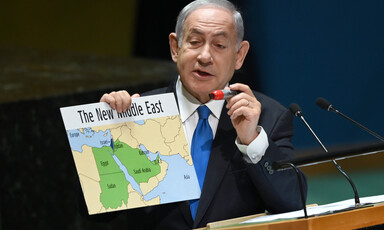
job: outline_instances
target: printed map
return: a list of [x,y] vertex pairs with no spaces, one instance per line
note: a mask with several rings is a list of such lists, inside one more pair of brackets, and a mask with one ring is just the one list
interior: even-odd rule
[[179,116],[171,116],[92,127],[66,130],[89,213],[94,214],[120,210],[187,200],[200,198],[200,190],[182,125]]

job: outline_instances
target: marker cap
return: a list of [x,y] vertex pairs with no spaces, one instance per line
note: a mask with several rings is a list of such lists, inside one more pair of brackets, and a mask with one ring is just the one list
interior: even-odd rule
[[220,100],[224,99],[224,92],[221,90],[217,90],[213,91],[213,92],[209,94],[210,99],[216,100]]

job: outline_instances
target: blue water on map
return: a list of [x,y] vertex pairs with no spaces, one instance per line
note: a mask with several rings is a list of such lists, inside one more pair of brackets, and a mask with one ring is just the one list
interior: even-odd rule
[[[151,159],[156,159],[158,155],[160,156],[160,159],[168,163],[168,168],[166,172],[167,174],[163,180],[159,183],[157,187],[143,197],[146,201],[154,198],[160,196],[160,204],[185,200],[188,195],[190,199],[195,199],[199,198],[201,192],[198,183],[194,168],[188,164],[185,159],[178,154],[169,156],[167,156],[151,153],[150,152],[146,155]],[[184,178],[189,176],[189,179]],[[194,180],[194,184],[192,180]]]
[[[194,168],[187,163],[185,159],[178,154],[169,156],[159,154],[159,152],[153,153],[147,150],[144,145],[139,145],[140,149],[145,153],[150,161],[155,161],[159,155],[160,159],[168,164],[165,177],[154,189],[144,196],[144,200],[148,201],[158,196],[160,197],[160,203],[164,204],[165,203],[174,202],[189,199],[195,199],[200,197],[200,190],[195,173]],[[72,150],[82,152],[82,146],[85,145],[92,147],[99,148],[105,146],[114,148],[111,142],[113,142],[110,130],[96,132],[90,128],[85,128],[81,130],[69,130],[67,133],[70,144]],[[134,179],[128,172],[126,168],[116,156],[111,152],[112,157],[124,173],[127,180],[137,192],[143,195],[138,183]],[[138,124],[141,125],[145,124],[145,121],[134,121]]]
[[148,160],[153,161],[157,159],[158,153],[159,152],[153,153],[147,150],[145,146],[142,144],[140,145],[139,144],[139,148],[145,153],[146,153],[146,156],[150,159]]
[[160,195],[160,203],[164,204],[165,203],[174,202],[184,200],[189,193],[190,199],[195,199],[200,197],[200,190],[194,168],[186,162],[187,161],[178,154],[169,156],[159,154],[158,152],[154,153],[148,151],[144,145],[139,145],[140,149],[146,154],[150,161],[156,160],[158,155],[161,160],[165,161],[168,165],[167,173],[165,177],[154,189],[144,196],[144,200],[148,201]]
[[100,148],[104,146],[110,146],[111,144],[111,138],[112,138],[110,130],[106,130],[105,132],[101,131],[96,132],[90,128],[84,128],[81,133],[80,129],[73,130],[69,130],[67,133],[69,142],[70,142],[71,149],[75,151],[82,152],[82,146],[85,145],[92,147]]
[[142,194],[142,192],[139,186],[139,185],[134,179],[128,172],[126,168],[121,162],[116,155],[112,155],[113,158],[123,172],[127,181],[132,184],[133,189],[137,191],[141,194]]
[[136,124],[143,125],[145,124],[145,121],[143,120],[137,120],[139,121],[134,121]]
[[[180,201],[186,199],[188,193],[191,199],[199,198],[200,194],[200,190],[198,184],[195,174],[194,168],[187,163],[180,155],[164,156],[158,153],[153,153],[147,150],[144,145],[140,145],[140,149],[145,152],[148,158],[152,161],[156,160],[158,156],[161,160],[165,161],[168,165],[167,173],[164,179],[150,192],[143,196],[144,200],[148,201],[155,198],[155,197],[160,196],[160,203],[166,203]],[[116,155],[112,155],[113,158],[123,172],[127,181],[131,183],[132,187],[142,195],[143,195],[138,183],[134,179],[128,172],[126,168],[117,157]],[[189,179],[184,178],[188,175]],[[195,180],[195,183],[194,183],[190,180]],[[183,174],[180,172],[184,172]]]

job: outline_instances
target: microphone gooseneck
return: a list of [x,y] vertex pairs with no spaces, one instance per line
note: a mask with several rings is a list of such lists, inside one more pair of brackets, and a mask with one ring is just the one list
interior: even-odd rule
[[353,123],[358,126],[362,129],[378,139],[383,142],[384,142],[384,138],[378,134],[376,133],[364,126],[347,116],[342,113],[333,107],[332,104],[325,99],[321,97],[320,97],[316,100],[316,104],[321,108],[328,111],[331,111],[339,115]]
[[303,114],[302,116],[302,111],[299,105],[295,103],[292,103],[290,106],[290,110],[295,116],[299,117],[310,131],[311,133],[324,150],[325,152],[329,152],[328,151],[321,141],[309,125],[304,118]]
[[[299,117],[310,131],[317,141],[321,146],[326,153],[328,153],[328,151],[321,141],[309,125],[304,118],[303,114],[300,107],[296,103],[292,103],[290,106],[290,110],[295,116]],[[334,160],[332,160],[333,163],[336,167],[339,172],[347,179],[351,186],[353,190],[355,198],[355,207],[359,207],[361,206],[359,196],[356,188],[353,182],[349,176],[344,172],[339,164]]]

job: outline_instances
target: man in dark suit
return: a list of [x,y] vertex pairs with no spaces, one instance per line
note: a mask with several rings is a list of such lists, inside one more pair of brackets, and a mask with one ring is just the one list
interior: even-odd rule
[[[176,33],[171,33],[169,37],[170,48],[173,61],[178,65],[179,77],[168,88],[158,89],[143,95],[173,92],[177,100],[181,117],[189,145],[193,142],[193,134],[198,123],[199,115],[196,110],[202,104],[210,109],[209,122],[213,135],[213,140],[205,175],[201,193],[196,212],[189,210],[193,202],[186,201],[124,211],[135,229],[187,229],[203,227],[210,222],[243,216],[267,211],[276,213],[301,209],[302,204],[297,177],[293,170],[275,171],[271,167],[273,162],[292,156],[293,148],[291,141],[293,134],[293,119],[291,113],[276,101],[260,93],[253,91],[246,85],[238,83],[229,85],[235,70],[240,69],[249,49],[249,43],[243,40],[243,22],[240,14],[230,2],[217,0],[198,0],[189,4],[180,12],[176,27]],[[131,95],[124,90],[103,95],[100,101],[109,103],[111,107],[120,112],[127,110],[130,106],[132,97],[138,97],[138,94]],[[209,93],[215,90],[228,88],[241,92],[225,101],[210,100]],[[306,194],[306,182],[303,188]]]

